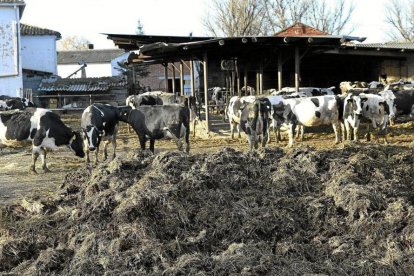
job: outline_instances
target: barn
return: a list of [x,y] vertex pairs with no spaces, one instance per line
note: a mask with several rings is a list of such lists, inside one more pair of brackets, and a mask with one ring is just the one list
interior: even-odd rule
[[[414,79],[414,45],[401,43],[369,44],[360,43],[367,38],[353,36],[331,35],[301,23],[297,23],[273,36],[227,37],[220,38],[206,37],[190,37],[107,34],[109,40],[113,40],[114,44],[126,51],[133,51],[127,60],[132,63],[143,64],[158,64],[164,66],[164,79],[168,80],[172,74],[173,79],[179,78],[183,84],[185,74],[190,75],[190,94],[207,91],[209,87],[217,86],[226,87],[231,94],[235,94],[244,86],[254,87],[259,94],[268,89],[280,89],[284,87],[293,87],[297,90],[301,87],[339,87],[340,81],[377,81],[384,77],[389,81],[404,79],[409,80]],[[164,91],[171,91],[169,84],[176,82],[164,81]],[[195,86],[195,71],[199,71],[199,86]],[[184,94],[184,84],[172,91],[180,91]],[[179,62],[180,66],[173,66],[174,70],[169,69],[169,65]],[[177,68],[178,74],[174,74]]]

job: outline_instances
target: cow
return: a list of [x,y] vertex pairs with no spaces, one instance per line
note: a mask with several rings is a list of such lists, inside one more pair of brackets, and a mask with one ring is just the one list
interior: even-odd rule
[[[184,106],[176,104],[170,105],[140,106],[135,109],[127,106],[125,107],[118,107],[121,121],[125,122],[132,126],[138,137],[141,149],[145,150],[147,140],[150,139],[150,150],[153,154],[155,149],[155,139],[169,138],[174,140],[179,150],[184,150],[188,153],[190,150],[189,134],[190,130],[190,112],[188,108]],[[184,147],[182,142],[180,138],[184,138]]]
[[24,145],[31,142],[32,146],[32,163],[30,167],[30,172],[37,173],[35,167],[39,154],[42,161],[42,169],[45,173],[50,172],[46,164],[46,159],[47,151],[55,149],[62,145],[66,145],[79,157],[83,158],[84,154],[81,137],[80,133],[74,131],[63,123],[58,115],[47,109],[39,108],[28,108],[24,110],[5,111],[0,113],[0,147],[16,147]]
[[344,94],[336,96],[338,110],[339,108],[339,120],[341,124],[341,128],[343,133],[343,140],[352,140],[352,133],[353,135],[353,140],[358,142],[358,135],[360,119],[362,115],[362,108],[361,99],[358,94],[352,93]]
[[215,108],[218,114],[223,114],[224,112],[225,88],[219,87],[213,87],[208,89],[208,95],[212,94],[211,95],[211,106],[212,104]]
[[95,151],[95,164],[99,163],[98,162],[99,147],[102,140],[105,142],[104,149],[104,160],[106,160],[108,156],[107,149],[108,144],[112,142],[113,151],[112,158],[115,158],[116,154],[116,138],[119,126],[118,127],[119,119],[119,113],[118,108],[108,104],[94,103],[85,109],[82,114],[81,121],[81,125],[83,137],[85,155],[87,165],[90,161],[89,156],[89,151]]
[[287,99],[275,106],[273,106],[273,118],[278,132],[283,124],[288,126],[289,132],[289,140],[288,147],[293,147],[295,130],[297,125],[307,127],[325,125],[331,124],[335,133],[335,142],[336,144],[340,142],[339,120],[339,110],[337,101],[335,96],[331,95],[324,95],[326,96],[321,96],[305,98]]
[[393,100],[389,98],[385,98],[381,95],[360,93],[360,95],[362,106],[362,118],[361,123],[367,124],[368,126],[367,140],[370,141],[370,137],[371,127],[375,130],[375,138],[378,143],[379,132],[383,130],[385,143],[388,143],[387,138],[388,125],[390,118],[395,117],[393,105]]
[[410,115],[412,112],[414,105],[414,90],[399,90],[401,91],[395,90],[397,91],[393,91],[393,93],[395,97],[394,101],[395,111],[396,115]]
[[227,117],[229,121],[231,134],[231,138],[234,139],[234,130],[237,126],[238,134],[238,138],[241,138],[240,120],[241,112],[241,107],[246,103],[252,103],[256,100],[256,96],[246,96],[242,97],[234,96],[230,98],[229,103],[226,109],[225,114]]
[[22,110],[28,107],[34,107],[34,104],[29,100],[25,98],[17,97],[13,97],[5,95],[1,95],[0,98],[0,111],[5,111],[9,110],[18,109]]
[[270,102],[267,98],[258,98],[252,103],[248,103],[242,108],[240,118],[240,128],[245,132],[251,151],[258,148],[259,141],[261,145],[264,148],[268,140],[268,128],[272,106]]
[[162,105],[163,103],[162,99],[159,96],[155,95],[148,95],[140,94],[138,95],[132,95],[127,97],[126,100],[126,105],[135,108],[142,105]]

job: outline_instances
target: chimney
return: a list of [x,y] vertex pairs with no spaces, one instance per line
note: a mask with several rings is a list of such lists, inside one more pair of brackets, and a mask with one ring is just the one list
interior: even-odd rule
[[94,44],[88,44],[88,49],[90,50],[94,49]]

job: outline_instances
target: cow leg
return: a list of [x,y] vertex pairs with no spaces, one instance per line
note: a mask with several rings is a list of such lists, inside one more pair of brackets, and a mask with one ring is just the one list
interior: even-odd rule
[[116,157],[116,148],[117,144],[116,141],[117,133],[119,129],[119,125],[117,124],[115,127],[114,134],[113,132],[112,139],[112,145],[113,149],[112,160]]
[[97,146],[95,150],[95,160],[94,164],[97,165],[98,163],[99,148],[99,146]]
[[346,119],[344,123],[343,137],[344,141],[347,140],[351,141],[352,139],[351,135],[352,133],[351,134],[350,124]]
[[155,149],[155,139],[150,139],[150,150],[154,155]]
[[83,145],[84,145],[85,159],[86,164],[89,164],[90,162],[89,153],[90,153],[87,140],[85,139],[84,138]]
[[45,148],[41,148],[40,151],[41,152],[40,155],[42,163],[42,169],[44,173],[52,172],[47,168],[46,160],[47,150]]
[[289,124],[289,138],[288,147],[293,147],[294,140],[295,134],[296,124]]
[[299,131],[298,130],[297,136],[299,136],[299,132],[300,130],[300,141],[302,142],[304,139],[304,131],[305,127],[302,125],[300,126],[299,127]]
[[34,150],[33,149],[32,156],[32,166],[31,164],[29,172],[32,173],[38,174],[37,173],[37,172],[35,168],[35,165],[37,160],[39,156],[39,152]]
[[238,136],[239,140],[241,137],[241,129],[240,124],[237,124]]
[[146,145],[144,144],[146,144],[146,140],[145,135],[141,135],[143,136],[139,136],[139,139],[141,150],[145,150]]
[[112,141],[107,140],[109,141],[105,141],[104,146],[104,161],[107,160],[108,155],[107,150],[108,144]]
[[335,135],[335,144],[339,144],[341,142],[340,135],[339,127],[338,122],[336,122],[332,124]]

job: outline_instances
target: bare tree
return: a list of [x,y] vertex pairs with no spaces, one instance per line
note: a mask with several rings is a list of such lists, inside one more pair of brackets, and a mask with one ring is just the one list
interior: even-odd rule
[[264,19],[263,15],[264,11],[261,1],[253,0],[212,0],[210,10],[212,14],[208,12],[203,21],[204,26],[209,34],[216,37],[225,36],[231,37],[236,36],[263,35],[264,34]]
[[353,0],[338,0],[334,2],[325,0],[212,0],[213,5],[209,9],[212,14],[208,13],[203,23],[209,33],[214,36],[218,36],[271,35],[295,23],[300,22],[304,23],[331,34],[340,34],[349,25],[354,8]]
[[87,50],[88,48],[88,44],[90,44],[90,41],[83,37],[75,36],[70,36],[58,41],[57,47],[59,51],[66,50]]
[[[354,3],[352,1],[342,0],[337,0],[334,6],[329,6],[328,1],[317,1],[309,1],[308,9],[304,17],[304,21],[311,26],[330,34],[342,34],[346,26],[350,24],[350,20],[355,7]],[[351,26],[348,30],[348,34],[352,32],[355,26]]]
[[396,41],[401,41],[414,42],[414,0],[391,0],[386,6],[386,21],[391,27],[391,31],[389,34],[390,38]]

